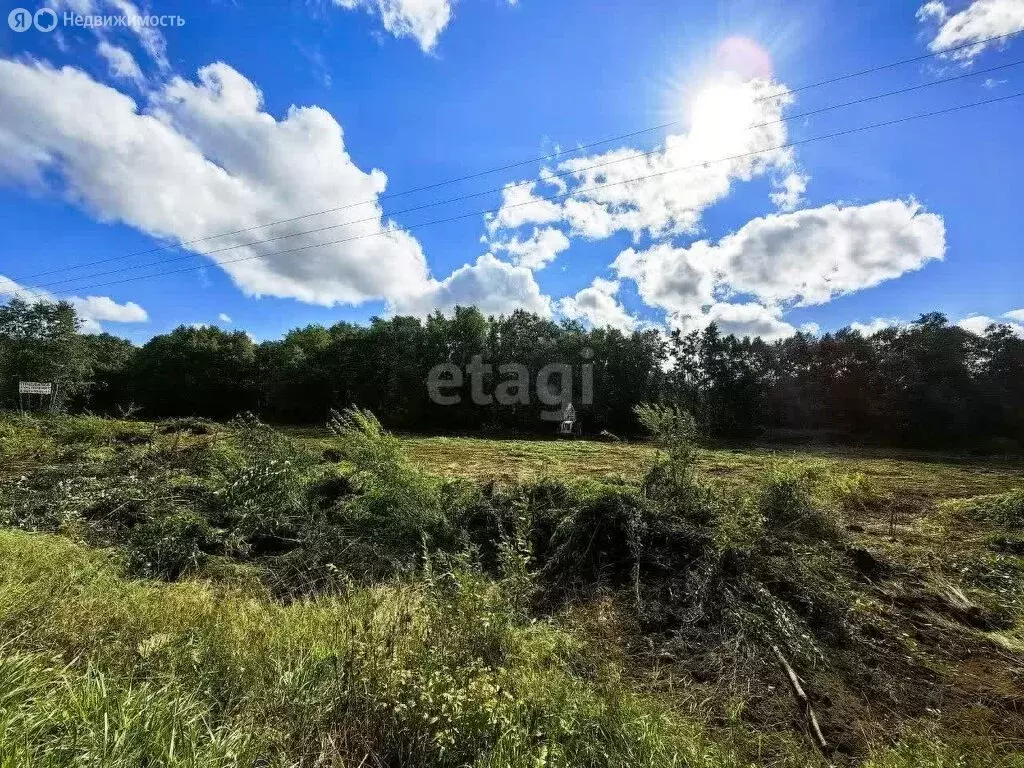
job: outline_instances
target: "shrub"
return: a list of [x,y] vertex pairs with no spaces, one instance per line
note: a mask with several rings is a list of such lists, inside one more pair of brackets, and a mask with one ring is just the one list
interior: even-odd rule
[[823,492],[827,500],[833,504],[850,519],[856,519],[864,515],[877,514],[893,502],[863,473],[848,474],[829,471],[825,476]]
[[46,417],[43,421],[43,428],[59,445],[96,444],[107,442],[118,428],[117,422],[98,416],[59,416]]
[[236,451],[221,469],[223,480],[218,494],[222,501],[225,516],[224,525],[231,529],[233,546],[243,555],[285,551],[296,546],[298,533],[305,519],[307,474],[313,464],[312,459],[301,452],[282,434],[263,424],[250,413],[231,421],[231,435]]
[[351,479],[356,495],[335,511],[335,521],[348,540],[347,562],[356,575],[375,578],[413,568],[420,562],[423,551],[441,550],[450,551],[457,547],[460,538],[448,511],[458,517],[462,494],[468,492],[468,484],[461,481],[445,481],[415,469],[405,456],[397,439],[385,431],[371,412],[351,408],[343,412],[333,414],[329,427],[339,443],[339,449],[353,468]]
[[411,469],[397,438],[386,431],[371,411],[350,407],[341,412],[332,411],[327,427],[339,442],[338,455],[353,464],[357,473],[381,479],[401,476]]
[[137,575],[175,580],[187,572],[198,568],[206,552],[214,545],[215,537],[206,519],[190,513],[177,513],[142,524],[133,529],[125,546],[126,560],[130,571]]
[[638,578],[641,563],[649,554],[651,527],[651,510],[645,499],[637,490],[625,487],[594,484],[588,486],[573,505],[564,510],[565,515],[558,523],[544,547],[543,560],[543,575],[548,584],[562,590],[585,585],[606,585],[615,588]]
[[817,490],[827,483],[828,472],[820,467],[802,465],[794,463],[772,463],[768,468],[756,491],[758,511],[764,519],[766,528],[778,535],[815,541],[836,541],[841,537],[837,521]]
[[676,406],[641,404],[634,409],[636,415],[641,424],[651,432],[655,442],[665,453],[664,463],[677,483],[694,470],[696,458],[696,443],[698,436],[696,421],[690,413]]
[[636,551],[632,591],[645,629],[668,634],[668,645],[688,649],[732,648],[725,655],[743,652],[764,653],[773,645],[794,656],[816,655],[818,640],[847,633],[846,602],[850,594],[850,569],[845,566],[842,534],[822,491],[829,477],[821,468],[775,463],[748,492],[731,491],[707,484],[697,471],[694,422],[683,413],[671,408],[646,408],[637,411],[664,451],[645,476],[642,487],[646,503],[635,511],[640,516],[618,535]]
[[42,431],[39,420],[32,417],[23,417],[12,414],[0,414],[0,465],[10,466],[14,463],[32,458],[39,460],[52,455],[56,452],[56,445],[52,439]]

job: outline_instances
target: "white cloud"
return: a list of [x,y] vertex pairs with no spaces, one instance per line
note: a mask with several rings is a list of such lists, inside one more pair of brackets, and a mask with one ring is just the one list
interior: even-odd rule
[[940,24],[944,23],[948,17],[948,12],[944,3],[939,0],[931,0],[920,7],[916,14],[917,19],[923,23],[930,21]]
[[405,296],[389,303],[389,308],[396,313],[424,316],[436,309],[449,314],[456,306],[475,306],[485,315],[509,314],[518,308],[544,316],[550,316],[552,311],[550,299],[542,294],[531,270],[522,266],[511,265],[498,259],[491,254],[484,254],[472,265],[466,264],[441,281],[432,281],[429,288],[414,296]]
[[[138,38],[141,45],[162,70],[167,70],[169,66],[166,53],[167,44],[159,27],[146,25],[133,25],[131,28]],[[131,18],[137,18],[147,15],[129,0],[107,0],[106,5],[121,15]]]
[[871,336],[878,332],[887,328],[901,325],[900,320],[889,318],[874,318],[866,323],[856,322],[851,323],[849,327],[853,330],[860,332],[864,336]]
[[996,322],[993,318],[981,315],[974,315],[962,319],[956,323],[959,327],[979,335],[983,335],[985,331],[988,327]]
[[415,38],[424,52],[430,52],[435,46],[439,36],[451,20],[453,0],[333,0],[337,5],[348,10],[363,9],[380,17],[385,29],[395,37],[410,37]]
[[559,313],[569,319],[580,320],[595,328],[610,327],[628,332],[638,328],[638,319],[628,313],[619,301],[615,298],[620,286],[619,282],[599,278],[595,278],[590,286],[569,297],[562,298],[558,303]]
[[1005,43],[1005,39],[988,42],[980,42],[1024,29],[1024,0],[974,0],[964,9],[957,13],[951,13],[949,6],[939,0],[932,0],[918,8],[917,17],[920,22],[936,26],[934,36],[927,45],[931,51],[939,51],[958,46],[966,46],[950,53],[946,56],[967,66],[988,47],[998,47]]
[[690,313],[705,305],[713,303],[715,280],[711,264],[691,249],[677,248],[664,242],[644,251],[637,251],[631,248],[619,254],[611,266],[621,277],[633,280],[637,285],[641,297],[647,305],[660,307],[671,312]]
[[102,296],[89,296],[87,297],[73,297],[69,299],[81,316],[100,321],[107,321],[119,323],[139,323],[148,321],[148,314],[142,307],[133,302],[119,304],[108,297]]
[[553,228],[535,228],[532,235],[527,240],[522,240],[517,237],[505,242],[493,242],[489,244],[494,251],[507,253],[513,260],[515,264],[534,270],[538,270],[544,268],[562,252],[570,248],[570,241],[560,230]]
[[92,296],[82,297],[76,296],[58,297],[46,291],[28,288],[0,274],[0,298],[8,297],[19,298],[28,302],[65,300],[73,305],[82,323],[81,331],[85,333],[100,333],[102,329],[101,322],[128,323],[140,323],[149,321],[148,313],[140,306],[133,302],[121,304],[106,296]]
[[677,328],[685,333],[695,330],[702,330],[714,322],[724,336],[731,334],[741,338],[746,336],[759,337],[767,342],[792,336],[796,333],[796,328],[781,318],[777,309],[751,302],[739,304],[715,303],[705,310],[691,313],[671,313],[668,320],[670,327]]
[[752,220],[737,232],[722,239],[715,247],[702,242],[691,246],[715,266],[721,280],[736,292],[753,294],[768,302],[795,301],[802,305],[823,304],[836,296],[871,287],[921,268],[929,261],[943,258],[945,250],[945,227],[941,217],[923,211],[922,206],[914,201],[886,200],[863,206],[830,205],[786,214],[776,214]]
[[[11,105],[0,118],[0,179],[43,185],[44,179],[58,176],[67,195],[101,219],[120,221],[208,256],[248,295],[286,297],[327,306],[384,299],[390,309],[425,314],[436,308],[475,304],[486,312],[500,313],[522,308],[550,316],[551,307],[527,267],[505,264],[489,254],[440,281],[431,277],[419,242],[385,218],[377,199],[388,181],[381,170],[363,171],[354,164],[345,147],[341,127],[328,112],[316,107],[292,107],[280,121],[262,110],[262,95],[255,85],[224,63],[201,68],[196,82],[176,77],[152,95],[149,109],[141,110],[132,99],[76,70],[0,59],[0,100]],[[537,253],[522,245],[524,262],[538,263],[562,247],[555,235],[538,234]],[[269,228],[258,225],[323,209],[325,200],[338,207],[354,205],[341,216],[307,218]],[[338,221],[370,220],[312,235],[281,238]],[[219,233],[259,228],[196,242]],[[322,247],[308,247],[333,240],[347,240]],[[250,244],[265,238],[279,238],[272,243]]]
[[770,196],[773,203],[781,210],[786,212],[795,210],[804,200],[804,196],[810,179],[809,175],[798,171],[793,171],[786,175],[781,181],[773,182],[776,189]]
[[[1015,335],[1024,339],[1024,325],[1003,320],[999,320],[983,315],[973,315],[957,321],[957,325],[965,330],[978,335],[984,335],[988,327],[994,325],[1003,325],[1008,326]],[[1008,313],[1003,317],[1009,317],[1014,313]]]
[[0,275],[0,297],[13,297],[31,301],[39,297],[33,297],[33,294],[14,281],[4,275]]
[[[133,100],[76,69],[0,59],[0,160],[0,179],[38,185],[57,175],[66,195],[102,220],[121,221],[154,236],[177,242],[190,241],[323,209],[374,200],[384,190],[387,178],[380,170],[363,171],[354,164],[345,147],[342,128],[329,113],[319,107],[291,107],[281,121],[262,110],[262,96],[257,87],[225,63],[201,68],[196,83],[176,77],[153,96],[149,110],[141,110]],[[210,256],[247,295],[286,297],[324,305],[417,295],[431,288],[426,261],[418,242],[384,219],[379,203],[373,202],[325,219],[318,217],[205,241],[187,247]],[[254,246],[250,242],[350,220],[369,218],[365,223]],[[277,251],[361,236],[348,242],[272,255]],[[211,253],[229,246],[243,247]]]
[[6,299],[15,298],[31,303],[42,301],[54,301],[57,299],[53,295],[43,291],[30,289],[5,276],[0,273],[0,302]]
[[563,203],[536,200],[535,185],[506,187],[500,212],[489,220],[490,233],[502,228],[513,229],[526,224],[550,224],[560,220],[569,225],[571,234],[599,240],[623,229],[638,237],[645,233],[655,237],[673,234],[691,234],[697,231],[704,209],[728,196],[732,184],[772,172],[784,178],[779,204],[797,203],[807,180],[798,170],[791,148],[784,148],[788,133],[781,114],[794,98],[785,86],[763,79],[742,81],[735,75],[723,75],[697,93],[692,104],[690,129],[667,137],[662,147],[650,154],[623,147],[602,154],[565,160],[555,168],[569,179],[569,196]]
[[1006,318],[1017,321],[1024,322],[1024,308],[1015,310],[1004,313],[1003,317]]
[[[66,11],[87,16],[112,16],[130,19],[139,19],[150,15],[128,0],[52,0],[48,5],[59,12]],[[167,56],[167,44],[160,27],[146,24],[128,24],[124,26],[112,27],[92,27],[95,33],[104,43],[110,29],[129,29],[135,36],[139,44],[161,71],[167,71],[169,67]],[[109,56],[101,49],[99,53],[110,61]]]
[[145,79],[141,69],[130,52],[123,48],[110,44],[105,40],[101,40],[96,50],[108,63],[110,75],[115,78],[128,80],[138,85],[144,85]]
[[756,218],[715,244],[703,240],[681,248],[662,244],[641,253],[629,248],[612,264],[621,276],[635,280],[646,303],[677,312],[692,312],[718,295],[747,294],[771,305],[790,302],[805,306],[826,303],[836,296],[867,288],[923,267],[928,261],[944,258],[945,232],[942,217],[926,212],[914,201],[887,200],[863,206],[830,206]]
[[497,214],[488,214],[488,231],[492,236],[500,229],[514,229],[528,223],[537,224],[545,224],[558,221],[563,214],[558,204],[536,194],[536,182],[525,184],[509,184],[505,186],[502,196],[502,204]]
[[217,318],[223,323],[229,324],[233,322],[231,317],[225,313],[220,313]]

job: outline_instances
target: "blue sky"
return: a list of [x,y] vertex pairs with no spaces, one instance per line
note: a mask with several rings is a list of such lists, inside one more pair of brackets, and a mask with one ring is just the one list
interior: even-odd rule
[[[697,328],[714,319],[728,330],[777,337],[806,329],[910,320],[937,309],[975,329],[997,319],[1024,333],[1024,219],[1019,212],[1024,98],[785,149],[786,144],[882,121],[1024,91],[1024,65],[985,72],[1024,59],[1024,42],[1009,38],[819,88],[796,90],[830,77],[987,39],[1024,27],[1024,0],[841,3],[831,1],[694,3],[561,0],[342,0],[300,3],[192,2],[135,7],[125,0],[61,0],[55,31],[0,29],[0,293],[72,297],[93,329],[99,327],[140,342],[183,323],[210,323],[271,339],[294,327],[475,303],[492,312],[526,309],[620,327]],[[173,14],[183,26],[67,26],[64,13],[104,16]],[[401,197],[397,193],[560,151],[560,157]],[[830,105],[964,75],[959,80],[806,118],[798,116]],[[671,126],[575,153],[573,147],[667,123]],[[275,227],[250,229],[273,221],[345,207]],[[481,192],[474,198],[411,212],[405,209]],[[520,203],[565,192],[555,203]],[[554,171],[566,187],[540,177]]]

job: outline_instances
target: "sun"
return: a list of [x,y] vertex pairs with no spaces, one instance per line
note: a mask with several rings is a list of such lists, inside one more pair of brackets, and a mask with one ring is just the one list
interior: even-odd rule
[[750,86],[734,75],[721,75],[703,83],[694,93],[688,104],[688,114],[691,133],[695,138],[701,138],[713,144],[730,146],[738,133],[745,131],[757,121],[758,111]]
[[664,112],[671,120],[706,134],[710,141],[716,131],[733,131],[738,126],[748,126],[757,121],[758,109],[752,98],[755,82],[765,83],[773,80],[774,67],[772,54],[754,38],[744,35],[728,35],[713,44],[668,82],[665,88]]

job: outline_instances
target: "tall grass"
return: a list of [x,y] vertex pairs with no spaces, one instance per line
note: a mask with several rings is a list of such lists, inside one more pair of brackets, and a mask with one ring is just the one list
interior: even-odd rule
[[742,765],[740,757],[712,737],[703,723],[678,716],[663,704],[627,689],[618,669],[588,651],[583,638],[545,622],[523,622],[494,583],[472,573],[436,575],[430,582],[357,589],[346,595],[285,605],[254,599],[195,582],[161,585],[124,580],[104,555],[49,535],[1,532],[0,541],[0,635],[10,638],[0,650],[0,719],[4,733],[1,765],[185,765],[597,766]]
[[[332,419],[340,462],[303,452],[291,440],[249,417],[221,426],[184,423],[146,430],[89,419],[82,425],[30,421],[0,433],[8,448],[25,429],[41,457],[36,469],[0,488],[0,517],[21,531],[0,531],[0,768],[19,766],[489,766],[780,766],[824,763],[786,719],[794,706],[770,648],[794,662],[832,733],[861,729],[841,748],[876,767],[1015,765],[1013,751],[942,744],[963,733],[923,719],[912,706],[898,713],[890,734],[858,697],[899,696],[936,679],[908,662],[910,652],[942,664],[952,658],[924,634],[943,610],[944,636],[984,654],[977,629],[953,626],[945,598],[851,545],[842,517],[872,516],[887,502],[861,478],[837,479],[821,467],[773,462],[745,489],[722,489],[701,476],[691,419],[676,409],[650,408],[643,413],[663,450],[642,483],[549,481],[497,486],[451,480],[419,470],[369,413],[351,410]],[[884,606],[896,589],[930,600],[928,614]],[[989,500],[1001,523],[1017,510],[1017,496]],[[1008,553],[996,576],[1023,585]],[[978,580],[978,595],[997,595],[988,581]],[[745,723],[746,702],[763,709]],[[177,583],[132,580],[141,575]]]

